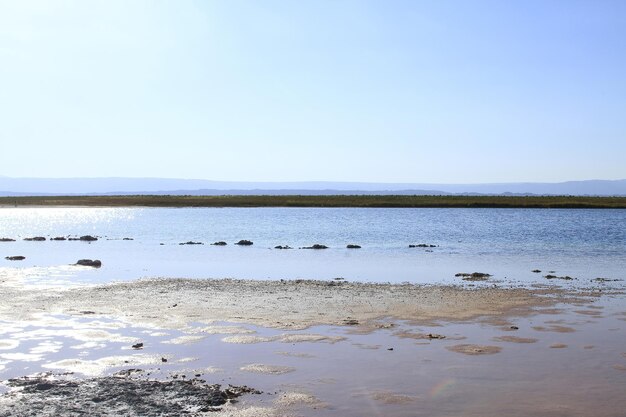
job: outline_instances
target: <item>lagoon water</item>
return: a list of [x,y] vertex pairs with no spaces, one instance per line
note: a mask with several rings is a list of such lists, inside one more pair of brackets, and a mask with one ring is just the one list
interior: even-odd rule
[[[239,322],[211,324],[225,329],[213,332],[202,322],[193,322],[181,329],[145,326],[131,311],[112,316],[71,306],[62,314],[52,314],[36,303],[38,313],[25,322],[20,314],[0,321],[0,394],[6,390],[1,381],[38,372],[75,372],[80,376],[97,376],[132,367],[145,369],[145,377],[164,379],[200,376],[213,383],[247,385],[262,390],[266,395],[245,397],[243,405],[267,406],[291,391],[309,393],[326,404],[296,410],[303,416],[421,415],[436,416],[623,416],[625,379],[624,324],[623,282],[615,283],[618,291],[611,292],[614,283],[600,284],[590,281],[595,278],[626,279],[626,210],[470,209],[439,209],[207,208],[195,209],[107,208],[1,208],[0,213],[0,237],[14,238],[16,242],[0,242],[0,283],[28,289],[30,284],[46,287],[34,294],[48,294],[50,287],[156,277],[291,279],[330,279],[341,276],[349,280],[387,282],[460,283],[457,272],[486,272],[495,275],[489,281],[472,285],[556,283],[583,287],[596,286],[603,292],[581,292],[573,304],[559,303],[552,308],[537,308],[534,314],[490,316],[464,321],[406,322],[389,317],[381,318],[381,328],[375,331],[353,326],[316,326],[303,330],[265,328]],[[502,349],[497,355],[463,355],[452,348],[465,343]],[[98,235],[97,242],[49,241],[52,236]],[[256,374],[248,368],[259,363],[285,369],[285,374]],[[242,328],[241,335],[260,336],[258,343],[240,343],[229,339],[233,328]],[[333,342],[305,339],[295,342],[272,337],[300,335],[330,336]],[[100,259],[104,264],[98,269],[69,265],[82,258]],[[574,277],[567,281],[548,281],[544,274]],[[147,299],[164,309],[173,307],[157,297]],[[323,250],[297,249],[317,243],[330,247]],[[3,258],[14,255],[27,256],[25,261],[10,261]],[[241,239],[253,240],[253,246],[233,245]],[[437,245],[431,248],[408,248],[409,244]],[[24,241],[33,236],[46,236],[46,241]],[[445,338],[423,339],[429,333],[442,334]],[[130,347],[138,341],[145,345],[139,352]],[[212,241],[228,241],[228,246],[211,246]],[[188,241],[203,241],[204,245],[179,245]],[[290,245],[292,250],[272,249],[277,245]],[[349,243],[362,245],[362,249],[346,249]]]
[[[577,279],[572,284],[587,284],[596,277],[626,279],[626,210],[540,209],[480,209],[444,208],[394,209],[354,208],[73,208],[0,208],[0,237],[14,238],[16,242],[0,242],[0,269],[14,271],[16,267],[27,279],[60,282],[106,282],[144,277],[238,278],[261,279],[331,279],[339,276],[350,280],[386,282],[445,283],[459,282],[454,273],[479,271],[494,274],[494,279],[520,283],[549,282],[542,276],[550,271],[559,276],[568,275]],[[86,234],[97,235],[99,240],[91,243],[72,241],[48,241],[51,236],[78,236]],[[101,259],[104,266],[99,269],[69,266],[81,258]],[[326,245],[330,249],[312,250],[297,249],[317,243]],[[255,245],[246,247],[233,245],[242,238],[252,240]],[[45,236],[48,240],[41,242],[23,241],[31,236]],[[25,261],[8,261],[3,258],[15,255],[27,256]],[[408,248],[409,244],[437,245],[433,248]],[[227,241],[228,246],[210,246],[214,241]],[[277,245],[290,245],[292,250],[272,249]],[[188,241],[204,242],[204,245],[179,245]],[[362,249],[346,249],[347,244],[360,244]],[[533,268],[542,270],[541,274],[532,273]]]

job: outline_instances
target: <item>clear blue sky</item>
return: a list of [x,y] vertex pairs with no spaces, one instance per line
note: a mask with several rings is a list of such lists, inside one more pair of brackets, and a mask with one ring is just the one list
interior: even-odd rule
[[60,1],[0,0],[0,175],[20,177],[144,176],[256,181],[295,181],[308,180],[459,183],[626,178],[626,1],[539,0],[535,1],[322,1]]

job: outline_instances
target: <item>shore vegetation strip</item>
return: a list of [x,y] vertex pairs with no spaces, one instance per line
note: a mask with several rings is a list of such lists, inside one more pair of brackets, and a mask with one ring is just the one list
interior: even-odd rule
[[626,197],[555,196],[463,196],[383,195],[229,195],[207,196],[169,195],[110,195],[105,196],[38,196],[0,197],[0,207],[49,206],[144,207],[330,207],[413,208],[444,208],[448,207],[465,208],[564,208],[571,209],[580,208],[584,209],[597,208],[626,208]]

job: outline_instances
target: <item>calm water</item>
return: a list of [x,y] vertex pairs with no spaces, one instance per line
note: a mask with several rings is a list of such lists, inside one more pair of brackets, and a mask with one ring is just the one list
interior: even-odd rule
[[[495,279],[524,282],[547,281],[541,276],[549,271],[578,278],[574,283],[585,284],[597,277],[626,279],[626,210],[482,209],[425,209],[213,208],[187,209],[113,208],[0,208],[0,237],[15,238],[16,242],[0,243],[0,269],[17,268],[30,279],[100,282],[158,276],[179,277],[220,277],[289,279],[305,278],[328,279],[341,276],[351,280],[391,282],[457,282],[454,273],[480,271],[494,274]],[[79,236],[86,234],[98,235],[101,239],[92,243],[69,241],[26,242],[22,238],[36,236]],[[82,258],[102,259],[103,267],[97,270],[67,266]],[[300,250],[296,248],[317,243],[329,246],[327,250]],[[242,238],[255,241],[252,247],[240,247],[232,244]],[[410,249],[407,245],[421,243],[438,245],[431,249]],[[26,255],[26,261],[16,262],[3,259],[12,255]],[[275,245],[290,245],[294,250],[272,250]],[[205,243],[197,246],[178,245],[191,240]],[[220,239],[229,243],[222,247],[208,245]],[[344,247],[351,243],[362,245],[362,249],[350,250]],[[530,273],[538,267],[544,274]]]

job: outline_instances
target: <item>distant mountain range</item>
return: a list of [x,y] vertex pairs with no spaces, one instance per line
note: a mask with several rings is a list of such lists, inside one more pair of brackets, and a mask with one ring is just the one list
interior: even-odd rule
[[305,195],[362,194],[445,195],[449,194],[472,195],[555,195],[626,196],[626,179],[618,180],[598,180],[572,181],[556,183],[506,183],[460,184],[389,183],[347,182],[231,182],[189,179],[147,178],[13,178],[0,176],[0,196],[88,195],[127,195],[142,194],[171,195],[244,195],[262,194],[267,195],[283,195],[294,194]]

